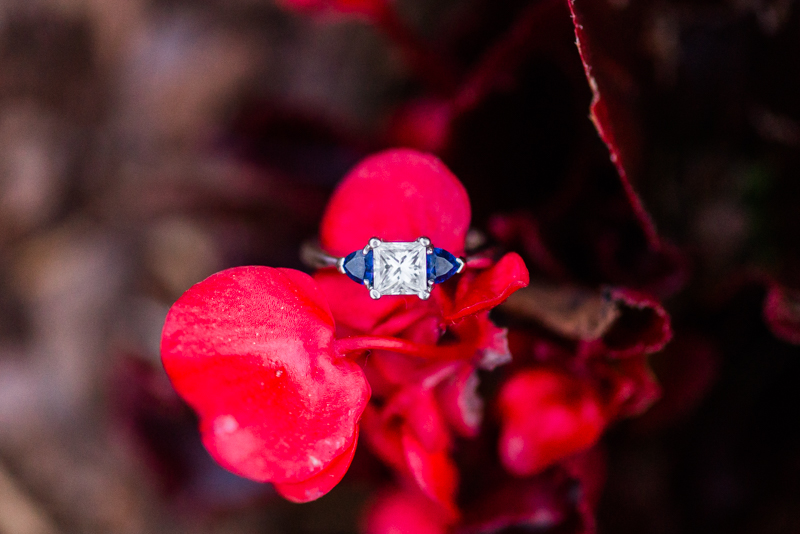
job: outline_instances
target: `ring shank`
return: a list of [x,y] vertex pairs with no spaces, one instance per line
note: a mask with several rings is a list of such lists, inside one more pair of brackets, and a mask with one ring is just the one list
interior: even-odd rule
[[308,241],[302,244],[300,251],[300,258],[303,263],[312,268],[318,269],[320,268],[335,267],[340,258],[331,255],[324,252],[316,241]]

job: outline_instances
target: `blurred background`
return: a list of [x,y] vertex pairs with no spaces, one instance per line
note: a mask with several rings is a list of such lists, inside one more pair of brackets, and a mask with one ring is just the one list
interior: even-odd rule
[[646,255],[640,226],[589,115],[592,93],[583,69],[567,4],[548,0],[397,0],[391,20],[371,13],[368,2],[237,0],[0,0],[0,532],[11,534],[74,532],[356,533],[361,509],[374,487],[354,470],[334,492],[314,504],[291,505],[274,496],[270,487],[242,480],[216,466],[201,447],[192,417],[172,391],[159,363],[160,330],[168,307],[190,285],[227,266],[254,264],[299,268],[299,244],[314,236],[327,196],[344,173],[364,155],[389,146],[409,145],[438,153],[465,184],[473,200],[474,226],[485,229],[495,215],[526,214],[537,220],[543,242],[575,282],[589,287],[619,283],[655,293],[671,313],[676,339],[652,360],[665,394],[648,414],[615,427],[604,439],[608,479],[598,511],[600,533],[800,533],[800,179],[800,7],[794,0],[595,0],[584,5],[596,79],[612,95],[610,109],[627,173],[673,257]]

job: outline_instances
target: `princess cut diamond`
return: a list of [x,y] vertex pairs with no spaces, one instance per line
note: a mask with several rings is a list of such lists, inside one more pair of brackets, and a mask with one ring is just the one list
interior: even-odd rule
[[414,242],[382,242],[373,249],[373,259],[374,263],[373,276],[373,290],[380,295],[400,295],[415,294],[420,295],[428,293],[427,260],[427,246],[419,241]]

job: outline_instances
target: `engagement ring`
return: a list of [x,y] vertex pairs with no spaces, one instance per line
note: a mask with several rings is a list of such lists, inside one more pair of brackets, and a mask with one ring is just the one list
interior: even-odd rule
[[434,247],[428,237],[421,237],[412,242],[389,242],[373,237],[364,248],[353,252],[344,257],[338,258],[327,254],[314,245],[304,246],[301,258],[312,267],[329,267],[333,266],[356,282],[367,287],[372,298],[377,299],[386,295],[406,295],[415,294],[421,299],[429,298],[434,284],[443,282],[463,270],[466,261],[443,249]]

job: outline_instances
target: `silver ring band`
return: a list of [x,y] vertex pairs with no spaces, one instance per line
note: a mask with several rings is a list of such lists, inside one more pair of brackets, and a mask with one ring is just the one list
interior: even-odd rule
[[301,260],[307,265],[314,268],[324,268],[335,267],[356,282],[365,285],[374,299],[389,295],[406,295],[415,294],[422,299],[429,298],[434,284],[443,282],[456,274],[462,272],[466,264],[466,258],[457,257],[443,249],[434,247],[429,238],[423,236],[412,242],[388,242],[376,237],[370,239],[363,249],[357,250],[344,257],[336,257],[326,253],[315,243],[305,243],[300,251]]

